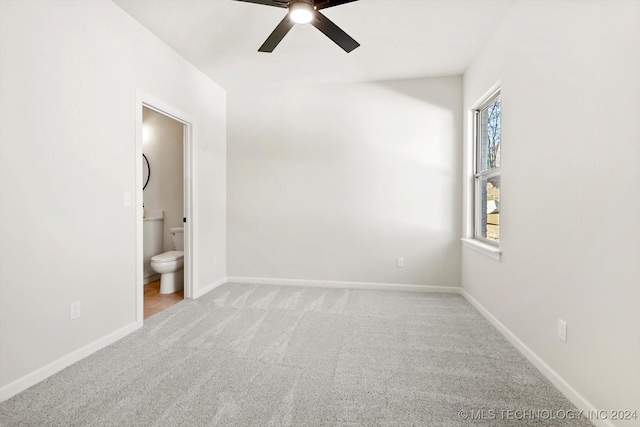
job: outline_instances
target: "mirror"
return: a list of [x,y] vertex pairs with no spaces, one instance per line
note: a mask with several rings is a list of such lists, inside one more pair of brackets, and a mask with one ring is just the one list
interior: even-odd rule
[[150,167],[149,162],[146,156],[146,155],[143,154],[143,183],[144,181],[143,190],[147,187],[150,177]]

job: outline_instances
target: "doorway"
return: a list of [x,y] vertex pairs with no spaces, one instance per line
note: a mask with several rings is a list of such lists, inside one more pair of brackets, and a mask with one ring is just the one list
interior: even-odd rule
[[[179,110],[164,102],[139,91],[136,94],[136,173],[136,211],[136,322],[141,325],[145,318],[185,298],[193,298],[194,264],[193,249],[195,245],[194,233],[195,227],[193,179],[194,171],[193,163],[194,155],[194,120]],[[183,228],[184,253],[183,258],[183,268],[184,282],[182,292],[175,292],[165,295],[159,293],[159,275],[149,269],[150,254],[145,252],[145,246],[149,249],[150,241],[145,242],[145,228],[149,231],[149,224],[154,224],[156,229],[161,229],[162,243],[151,251],[165,254],[178,249],[173,245],[174,230]],[[151,302],[150,295],[154,298],[155,309],[150,309]]]
[[[143,307],[144,319],[160,312],[183,299],[184,257],[183,219],[184,215],[184,124],[150,108],[143,106],[143,160],[142,164],[143,178],[143,263],[144,302]],[[158,266],[158,257],[166,260]]]

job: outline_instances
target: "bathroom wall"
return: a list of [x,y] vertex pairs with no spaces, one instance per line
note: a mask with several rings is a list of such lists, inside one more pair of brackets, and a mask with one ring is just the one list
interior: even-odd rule
[[[142,26],[111,1],[0,1],[0,203],[0,372],[0,399],[5,399],[136,328],[136,225],[142,222],[136,211],[142,200],[136,200],[136,90],[147,93],[194,118],[197,137],[194,143],[197,150],[196,164],[198,239],[195,255],[198,262],[196,292],[226,277],[226,92]],[[69,317],[70,302],[81,301],[81,316],[73,321]],[[134,195],[131,205],[124,205],[124,193]]]
[[172,239],[171,228],[184,226],[182,220],[184,211],[183,140],[184,125],[177,121],[148,108],[143,108],[143,152],[149,161],[151,172],[149,182],[143,193],[144,205],[147,210],[164,210],[163,252],[175,250]]

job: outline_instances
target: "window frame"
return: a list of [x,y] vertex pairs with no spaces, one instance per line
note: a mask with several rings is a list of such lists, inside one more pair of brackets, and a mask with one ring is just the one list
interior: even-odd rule
[[499,98],[501,99],[500,110],[500,145],[502,142],[502,110],[501,87],[498,87],[487,96],[484,99],[473,111],[473,209],[472,213],[473,217],[473,239],[496,248],[500,247],[500,236],[496,242],[481,235],[482,225],[482,195],[481,184],[483,179],[488,179],[494,177],[499,177],[501,182],[501,161],[499,166],[482,171],[482,121],[481,114],[485,109]]

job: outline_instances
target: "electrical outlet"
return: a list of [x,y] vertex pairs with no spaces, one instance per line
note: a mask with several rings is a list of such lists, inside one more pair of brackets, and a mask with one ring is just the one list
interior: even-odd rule
[[397,260],[397,267],[399,268],[403,268],[404,266],[404,258],[400,257],[398,257]]
[[558,319],[558,338],[566,343],[567,339],[567,323],[562,319]]
[[78,302],[74,302],[70,303],[70,320],[73,320],[79,317],[80,317],[80,301],[76,301]]
[[212,261],[214,266],[218,265],[217,264],[217,257],[215,256],[213,256]]

